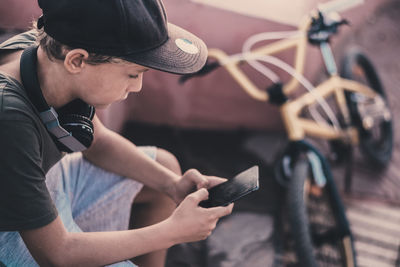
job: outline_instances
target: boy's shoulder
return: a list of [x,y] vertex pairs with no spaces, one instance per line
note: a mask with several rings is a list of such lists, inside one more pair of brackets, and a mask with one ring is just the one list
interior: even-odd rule
[[1,51],[2,50],[21,50],[26,48],[36,43],[38,33],[37,30],[31,30],[19,34],[14,36],[0,44],[0,53]]
[[[26,113],[30,115],[34,114],[34,110],[32,105],[22,84],[12,77],[4,73],[0,73],[0,118],[4,117],[6,112],[7,116],[12,113],[17,114],[17,113],[22,114]],[[0,44],[0,56],[2,52],[14,50],[22,50],[36,43],[37,33],[36,29],[30,31],[24,32],[14,36]]]
[[13,120],[11,119],[26,120],[32,121],[31,120],[35,115],[35,110],[32,103],[30,101],[25,90],[19,82],[14,79],[10,77],[0,73],[0,119],[6,119]]

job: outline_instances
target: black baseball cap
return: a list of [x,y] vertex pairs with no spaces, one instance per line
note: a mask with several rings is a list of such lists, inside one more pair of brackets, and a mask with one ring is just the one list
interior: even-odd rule
[[203,41],[189,32],[175,25],[168,22],[162,0],[38,0],[39,5],[43,12],[42,16],[38,21],[38,28],[44,27],[44,31],[50,36],[61,43],[74,48],[82,48],[92,53],[117,57],[137,64],[167,72],[179,74],[184,74],[196,72],[204,66],[207,56],[207,48]]

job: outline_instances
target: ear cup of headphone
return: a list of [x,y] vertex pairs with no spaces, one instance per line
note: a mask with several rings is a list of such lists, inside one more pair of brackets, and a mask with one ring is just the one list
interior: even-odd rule
[[57,110],[58,115],[69,114],[77,114],[87,118],[91,120],[93,119],[95,112],[95,111],[94,107],[89,105],[80,99],[75,99]]
[[83,116],[76,114],[66,114],[64,115],[60,115],[58,119],[62,128],[71,133],[71,135],[84,145],[86,147],[90,147],[93,140],[94,129],[93,124],[91,120]]

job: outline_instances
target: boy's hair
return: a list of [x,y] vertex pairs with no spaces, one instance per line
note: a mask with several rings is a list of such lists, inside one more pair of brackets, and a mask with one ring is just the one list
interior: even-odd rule
[[[44,50],[50,60],[64,60],[67,53],[74,48],[63,44],[59,42],[50,36],[42,29],[37,29],[37,22],[33,22],[33,27],[37,32],[37,42],[40,47]],[[96,65],[104,63],[118,63],[123,61],[123,60],[115,57],[97,54],[95,53],[89,53],[88,59],[85,60],[86,63],[92,65]]]

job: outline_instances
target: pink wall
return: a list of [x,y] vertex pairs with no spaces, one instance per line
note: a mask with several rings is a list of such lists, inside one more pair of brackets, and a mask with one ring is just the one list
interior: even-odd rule
[[26,29],[31,23],[35,19],[40,16],[41,12],[40,8],[39,8],[36,0],[0,0],[0,28],[7,29]]

